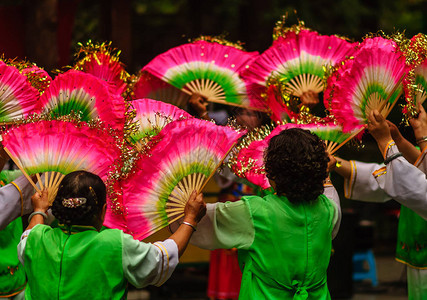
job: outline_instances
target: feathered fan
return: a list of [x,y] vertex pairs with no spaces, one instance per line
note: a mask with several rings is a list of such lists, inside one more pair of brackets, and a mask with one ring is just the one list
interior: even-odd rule
[[[31,175],[35,174],[38,178],[40,186],[48,189],[50,202],[52,202],[56,194],[59,184],[64,176],[72,171],[81,170],[85,170],[98,175],[105,181],[107,177],[110,167],[120,156],[120,150],[116,144],[115,139],[100,129],[91,128],[83,122],[76,124],[64,121],[40,121],[32,123],[25,124],[12,128],[3,135],[3,145],[5,149],[16,164],[25,174]],[[39,173],[45,173],[44,184],[41,182]]]
[[111,47],[111,42],[108,43],[94,44],[90,41],[85,45],[79,44],[80,48],[75,55],[78,59],[73,68],[93,75],[103,80],[108,83],[111,90],[120,95],[126,90],[126,82],[130,75],[125,70],[123,65],[119,59],[120,51]]
[[325,65],[333,65],[350,55],[354,52],[354,45],[341,38],[334,36],[328,36],[320,35],[316,32],[308,30],[301,30],[298,33],[291,31],[284,37],[279,37],[272,46],[253,61],[247,69],[243,71],[242,77],[247,83],[248,92],[249,96],[259,98],[263,96],[258,91],[260,86],[266,88],[273,77],[282,85],[283,97],[288,98],[292,96],[301,97],[303,93],[310,91],[317,93],[323,92],[323,80],[325,73],[324,69]]
[[37,103],[40,95],[38,90],[31,86],[26,77],[19,72],[17,68],[13,67],[1,62],[0,67],[0,123],[7,123],[17,119],[25,117],[31,113],[36,112]]
[[133,83],[131,97],[133,99],[137,99],[148,98],[172,104],[180,108],[185,108],[189,100],[190,96],[186,93],[162,80],[147,72],[140,72],[140,74],[137,78],[135,82]]
[[259,102],[250,102],[248,99],[244,82],[239,76],[239,72],[246,67],[256,56],[257,52],[245,52],[234,47],[220,44],[203,41],[199,41],[187,44],[173,48],[166,52],[157,56],[147,65],[142,70],[150,73],[189,94],[197,93],[207,98],[208,101],[237,106],[247,107],[252,109],[265,110],[264,104]]
[[325,100],[325,106],[329,106],[330,111],[342,125],[344,131],[350,131],[359,126],[367,124],[367,119],[370,111],[376,109],[381,112],[386,117],[397,101],[402,91],[402,87],[401,83],[407,70],[404,56],[393,41],[379,37],[373,38],[366,38],[355,55],[350,65],[344,64],[345,71],[334,80],[331,94],[333,96]]
[[173,121],[186,118],[187,119],[193,118],[191,115],[173,105],[145,98],[147,99],[142,99],[134,100],[130,102],[136,111],[136,115],[133,121],[138,123],[139,127],[137,132],[130,136],[132,142],[136,145],[137,149],[141,149],[140,141],[148,142],[147,139],[156,135],[169,123]]
[[194,119],[181,120],[170,123],[154,138],[155,142],[151,149],[149,155],[142,157],[137,163],[137,169],[123,184],[123,197],[127,212],[127,227],[136,239],[142,239],[182,217],[186,201],[194,190],[201,191],[205,182],[210,178],[239,138],[245,132],[238,132],[230,127],[218,126],[211,122],[192,118]]
[[308,124],[301,124],[289,123],[278,126],[262,139],[258,139],[250,134],[246,137],[236,146],[236,150],[230,158],[229,165],[234,173],[238,176],[245,179],[254,184],[259,186],[264,189],[270,188],[269,182],[265,174],[264,161],[264,152],[271,138],[277,135],[283,130],[291,128],[300,128],[309,130],[325,142],[327,152],[332,155],[346,143],[360,133],[359,128],[355,129],[350,133],[343,133],[341,126],[331,123],[326,123]]
[[70,70],[59,75],[54,79],[49,87],[40,98],[40,104],[42,108],[50,111],[55,115],[61,116],[70,114],[72,112],[79,113],[83,121],[87,121],[98,118],[105,123],[122,132],[125,116],[125,102],[121,96],[110,92],[108,88],[101,79],[89,74],[80,71]]

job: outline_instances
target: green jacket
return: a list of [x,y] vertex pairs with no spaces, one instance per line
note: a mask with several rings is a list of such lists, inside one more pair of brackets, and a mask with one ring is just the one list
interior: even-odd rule
[[331,236],[333,228],[335,207],[327,197],[322,194],[314,203],[291,204],[285,196],[268,195],[263,198],[255,196],[245,197],[241,200],[246,202],[249,208],[255,231],[255,238],[249,249],[239,250],[239,261],[242,267],[243,275],[239,299],[330,299],[326,281],[326,274],[331,254],[332,240]]
[[74,226],[69,231],[62,228],[54,228],[44,225],[38,225],[31,230],[27,239],[24,256],[25,269],[28,279],[27,287],[25,295],[26,299],[74,299],[125,299],[127,282],[123,274],[122,261],[122,238],[123,232],[113,229],[108,229],[97,232],[94,227]]
[[398,240],[396,250],[396,260],[418,269],[427,269],[427,221],[410,209],[402,205],[401,208],[398,226]]

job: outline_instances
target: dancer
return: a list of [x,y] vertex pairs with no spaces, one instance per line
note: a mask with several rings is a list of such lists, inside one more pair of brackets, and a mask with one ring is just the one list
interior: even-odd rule
[[[8,298],[16,300],[20,299],[24,299],[24,291],[26,283],[26,279],[24,269],[18,259],[17,250],[17,245],[19,244],[20,238],[23,232],[23,226],[21,217],[19,217],[10,223],[2,230],[0,230],[0,289],[0,298]],[[22,175],[22,172],[18,170],[3,170],[0,174],[0,186],[2,187],[8,184]]]
[[339,227],[341,214],[338,195],[327,177],[328,156],[325,151],[325,145],[318,137],[305,130],[295,128],[284,131],[270,140],[265,161],[267,176],[278,194],[263,197],[249,196],[235,202],[208,204],[207,214],[201,221],[191,241],[194,244],[205,249],[230,248],[237,248],[239,259],[243,274],[239,299],[282,299],[295,298],[330,299],[326,281],[326,272],[331,253],[332,239],[336,234]]
[[54,229],[43,224],[49,204],[46,190],[33,196],[34,213],[30,215],[29,225],[23,234],[18,249],[19,258],[24,266],[28,280],[25,299],[52,299],[58,297],[64,299],[102,299],[123,299],[126,295],[128,281],[136,287],[151,285],[160,286],[170,277],[187,245],[194,228],[205,213],[206,209],[201,195],[192,194],[185,208],[184,221],[170,238],[162,242],[148,244],[134,240],[131,236],[115,229],[101,229],[106,209],[106,188],[99,176],[83,171],[77,171],[66,175],[62,181],[52,206],[52,212],[62,225]]
[[399,220],[398,231],[398,240],[396,248],[396,260],[407,265],[408,299],[425,299],[427,295],[427,250],[422,246],[427,244],[427,238],[425,234],[427,230],[426,212],[427,202],[426,196],[427,188],[426,174],[427,170],[425,156],[427,151],[426,142],[422,137],[427,134],[427,117],[423,108],[419,107],[420,112],[418,117],[410,120],[416,138],[423,151],[418,150],[399,133],[395,125],[387,121],[376,111],[371,112],[369,119],[369,131],[376,140],[380,150],[384,154],[385,164],[366,163],[355,161],[348,161],[337,158],[339,162],[339,168],[334,168],[336,172],[344,177],[345,196],[350,199],[371,202],[384,202],[393,198],[402,204]]

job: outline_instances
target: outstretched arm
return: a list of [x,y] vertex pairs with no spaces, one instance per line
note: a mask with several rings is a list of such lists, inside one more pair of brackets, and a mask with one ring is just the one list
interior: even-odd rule
[[197,224],[206,212],[206,206],[203,200],[203,195],[193,192],[185,207],[184,214],[184,220],[175,233],[164,241],[152,243],[146,243],[135,240],[129,235],[123,234],[123,247],[122,260],[124,275],[133,285],[140,288],[149,285],[153,285],[160,286],[170,277],[179,262],[179,258],[185,250]]
[[177,231],[170,236],[170,239],[174,240],[178,247],[179,257],[183,254],[193,233],[196,229],[197,225],[205,214],[206,212],[206,205],[203,199],[203,193],[196,194],[196,192],[193,192],[190,197],[185,207],[184,215],[185,214],[182,224],[178,227]]

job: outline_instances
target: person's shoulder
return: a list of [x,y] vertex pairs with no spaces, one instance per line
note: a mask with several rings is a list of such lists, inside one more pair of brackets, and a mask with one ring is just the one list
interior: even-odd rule
[[319,203],[322,203],[320,204],[328,206],[332,207],[335,207],[336,205],[334,201],[326,196],[327,195],[322,194],[320,195],[319,196],[316,201]]
[[122,235],[120,236],[129,235],[125,233],[122,230],[118,229],[111,228],[103,226],[99,232],[100,234],[107,235]]
[[256,195],[252,195],[250,196],[246,196],[242,197],[242,199],[240,200],[247,202],[263,202],[268,200],[266,198],[270,196],[271,195],[269,195],[262,197]]
[[37,224],[31,229],[28,235],[28,237],[35,238],[33,237],[39,236],[37,237],[47,234],[52,233],[55,229],[48,225],[42,224]]

